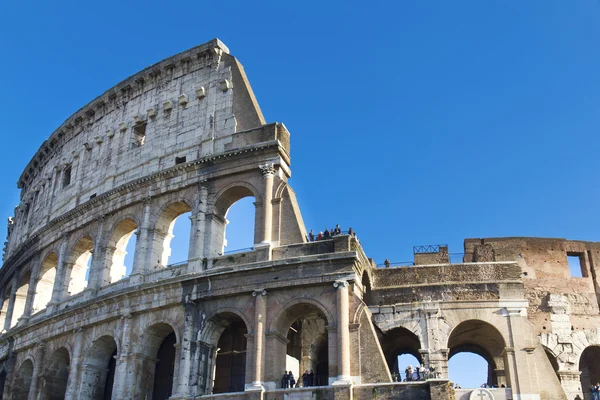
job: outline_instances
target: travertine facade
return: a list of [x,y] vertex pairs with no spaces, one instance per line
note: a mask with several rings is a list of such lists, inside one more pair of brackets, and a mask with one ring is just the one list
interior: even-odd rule
[[[319,242],[308,242],[300,210],[288,181],[290,174],[290,135],[282,123],[266,124],[240,64],[220,41],[214,40],[156,64],[122,82],[74,114],[41,147],[18,180],[23,199],[10,222],[0,281],[0,392],[5,399],[190,399],[195,398],[286,399],[290,398],[357,399],[377,398],[442,399],[474,395],[471,391],[454,393],[447,379],[449,357],[461,351],[477,352],[489,361],[489,382],[507,389],[492,389],[493,397],[520,399],[565,399],[581,393],[581,384],[600,378],[598,322],[600,244],[546,238],[466,239],[463,263],[451,264],[447,247],[416,254],[414,266],[378,268],[366,257],[356,237],[342,234]],[[248,251],[223,256],[228,208],[248,195],[256,199],[254,247]],[[175,218],[191,212],[188,262],[169,266],[170,245]],[[411,353],[434,371],[425,383],[393,383],[399,354]],[[281,389],[281,373],[292,366],[295,371],[315,370],[314,387]],[[580,256],[584,277],[570,278],[566,255]],[[126,243],[136,234],[135,255],[130,275],[124,265]]]

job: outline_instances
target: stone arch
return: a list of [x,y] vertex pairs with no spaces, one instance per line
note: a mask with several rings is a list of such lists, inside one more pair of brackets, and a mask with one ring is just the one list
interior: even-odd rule
[[52,296],[58,265],[58,255],[54,250],[45,255],[41,264],[40,271],[37,279],[33,305],[33,311],[34,313],[45,308],[50,301]]
[[141,365],[139,371],[141,375],[138,378],[140,394],[142,398],[158,400],[171,396],[174,386],[176,371],[175,365],[176,355],[176,346],[180,342],[176,330],[172,324],[167,322],[157,322],[142,330],[143,333],[139,344],[137,350],[141,356]]
[[449,350],[448,360],[456,354],[463,352],[468,352],[476,354],[484,358],[488,364],[488,375],[487,384],[498,386],[502,384],[508,386],[507,382],[503,381],[504,377],[504,350],[506,347],[506,342],[503,336],[497,328],[488,322],[478,319],[469,319],[461,322],[453,328],[448,338],[447,347]]
[[[246,182],[236,181],[222,188],[212,199],[210,208],[212,211],[209,222],[210,240],[208,252],[208,256],[211,257],[222,255],[227,244],[226,239],[226,227],[228,223],[226,217],[229,210],[235,203],[244,198],[249,197],[254,197],[255,201],[255,206],[259,201],[259,197],[258,192],[255,187]],[[255,207],[254,219],[254,231],[253,244],[260,243],[259,223],[259,215]]]
[[150,270],[154,270],[166,267],[169,262],[169,258],[171,254],[171,242],[173,238],[173,229],[176,221],[181,215],[192,211],[192,207],[187,199],[179,199],[168,203],[161,208],[157,215],[154,225],[154,229],[151,235],[152,251],[150,257],[149,263]]
[[12,393],[12,400],[27,400],[29,395],[33,373],[34,365],[31,359],[28,358],[22,362],[18,368],[15,376],[14,381]]
[[91,235],[84,235],[77,240],[73,246],[69,258],[69,262],[70,277],[67,290],[70,295],[73,295],[79,293],[85,289],[88,284],[87,277],[89,273],[93,251],[94,251],[94,242]]
[[116,364],[117,344],[114,338],[108,335],[103,335],[92,342],[92,344],[85,356],[85,360],[82,371],[81,386],[79,392],[79,396],[83,399],[88,399],[92,400],[101,399],[110,399],[112,394]]
[[211,328],[207,326],[210,321],[218,321],[220,317],[218,316],[224,316],[231,315],[235,318],[238,318],[242,320],[248,329],[248,334],[253,334],[253,325],[248,317],[244,313],[237,309],[230,307],[221,307],[206,316],[206,320],[207,322],[203,328],[198,333],[198,340],[199,340],[205,343],[210,343],[215,340],[210,330]]
[[43,377],[43,381],[40,400],[60,400],[64,399],[66,393],[69,375],[70,359],[70,354],[66,347],[60,347],[54,352],[47,363]]
[[312,370],[314,374],[312,382],[307,383],[312,386],[329,385],[329,377],[338,376],[336,359],[331,364],[329,352],[330,343],[335,342],[335,334],[327,328],[335,323],[329,311],[320,302],[310,299],[301,298],[290,301],[274,318],[271,324],[271,331],[286,339],[286,341],[278,340],[276,336],[271,336],[271,348],[274,350],[270,361],[271,369],[268,374],[278,388],[284,383],[280,381],[281,370],[293,371],[295,377],[300,378],[305,371]]
[[101,285],[104,286],[117,281],[128,275],[127,274],[125,263],[125,258],[127,254],[126,248],[131,238],[136,232],[139,226],[136,218],[132,216],[128,216],[119,220],[112,228],[105,247],[105,265],[108,267],[104,269]]
[[208,318],[200,334],[203,351],[208,355],[199,367],[207,377],[206,381],[201,383],[204,393],[227,393],[244,391],[246,380],[246,365],[248,364],[247,337],[250,325],[244,315],[231,309],[219,309]]
[[396,327],[382,334],[380,338],[380,343],[390,371],[394,373],[400,374],[402,366],[398,366],[398,356],[405,354],[409,354],[415,357],[421,365],[424,362],[420,351],[422,347],[420,339],[414,332],[404,327]]
[[580,378],[581,388],[583,392],[585,400],[590,400],[590,391],[589,389],[590,385],[600,382],[600,345],[590,345],[585,348],[581,354],[578,365],[578,369],[581,373]]

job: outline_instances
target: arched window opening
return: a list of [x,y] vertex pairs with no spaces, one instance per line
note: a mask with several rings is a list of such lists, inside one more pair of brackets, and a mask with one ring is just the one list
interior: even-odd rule
[[176,345],[176,336],[172,327],[165,323],[159,323],[148,328],[144,334],[143,345],[144,360],[141,368],[144,374],[141,389],[141,398],[157,400],[164,400],[169,398],[172,393],[175,369]]
[[490,387],[494,385],[493,371],[489,371],[492,367],[485,358],[477,354],[469,352],[461,352],[455,354],[449,359],[448,363],[449,379],[461,388],[479,388],[484,384]]
[[20,277],[17,290],[15,295],[15,299],[12,317],[10,326],[13,327],[17,325],[19,319],[23,316],[25,309],[25,305],[29,288],[29,284],[31,273],[31,271],[28,271]]
[[363,301],[368,305],[372,305],[372,295],[371,290],[372,288],[370,279],[366,270],[365,272],[364,270],[362,278],[363,296]]
[[[469,320],[461,323],[453,330],[448,340],[449,360],[453,359],[448,368],[450,377],[459,385],[464,388],[477,388],[484,384],[490,387],[509,387],[504,369],[505,362],[504,357],[505,341],[499,331],[491,324],[478,320]],[[483,372],[483,376],[478,376],[475,371]]]
[[106,259],[108,265],[110,266],[103,277],[102,286],[119,281],[130,274],[133,266],[133,255],[135,252],[135,244],[137,240],[137,225],[135,221],[131,219],[125,219],[117,225],[111,235],[106,248]]
[[228,254],[236,252],[251,250],[255,243],[254,233],[255,219],[255,199],[252,195],[236,201],[226,212],[226,219],[224,231],[223,248],[223,254]]
[[86,356],[86,360],[82,374],[81,398],[94,399],[110,400],[112,393],[112,387],[114,382],[115,366],[115,357],[117,353],[117,346],[113,338],[109,336],[103,336],[95,341]]
[[29,395],[31,383],[33,372],[33,364],[31,360],[25,360],[21,365],[18,370],[17,374],[14,381],[13,393],[12,400],[27,400]]
[[213,393],[217,394],[221,393],[240,392],[244,391],[245,379],[247,344],[246,337],[247,331],[245,323],[239,318],[232,318],[232,322],[224,329],[218,341],[214,376]]
[[579,361],[579,370],[581,373],[580,378],[581,388],[583,392],[585,400],[591,400],[590,386],[600,382],[600,346],[588,346],[583,352]]
[[[325,386],[329,384],[329,378],[330,374],[329,367],[328,340],[327,320],[322,311],[312,304],[298,304],[291,307],[285,314],[279,324],[281,332],[285,330],[288,343],[285,349],[285,358],[282,363],[285,371],[292,371],[297,387]],[[283,378],[283,372],[274,371],[281,374],[278,378],[278,387],[288,388],[291,383]],[[337,371],[332,371],[333,376]]]
[[254,204],[256,200],[253,192],[247,186],[235,186],[222,193],[216,202],[210,225],[210,234],[211,240],[209,252],[209,257],[219,256],[225,254],[227,247],[227,252],[231,252],[247,250],[253,248],[254,244],[260,241],[255,228],[257,225],[257,215]]
[[[393,379],[397,381],[409,381],[413,380],[413,372],[416,372],[416,367],[422,365],[422,358],[419,352],[421,348],[420,340],[416,334],[407,329],[402,327],[398,327],[384,333],[380,338],[380,343]],[[414,376],[418,379],[422,379],[420,371]],[[409,364],[411,367],[407,377],[407,371]],[[409,362],[404,361],[409,359]]]
[[41,398],[47,400],[63,400],[65,396],[68,382],[70,359],[68,352],[65,348],[61,348],[54,352],[47,364],[44,375],[43,374],[42,394]]
[[42,263],[39,277],[36,284],[36,291],[33,304],[33,311],[34,313],[45,308],[51,299],[55,280],[58,263],[58,258],[57,254],[53,252],[46,257]]
[[92,259],[93,243],[91,237],[87,236],[78,241],[73,250],[72,258],[72,264],[70,278],[68,289],[69,295],[74,295],[80,293],[87,287]]
[[152,235],[152,253],[150,261],[150,270],[155,270],[163,268],[167,266],[184,262],[188,259],[191,225],[191,208],[186,204],[182,202],[178,202],[172,204],[162,212],[158,220]]
[[2,308],[0,312],[0,330],[4,329],[6,318],[6,316],[10,299],[10,291],[11,290],[7,289],[2,305]]

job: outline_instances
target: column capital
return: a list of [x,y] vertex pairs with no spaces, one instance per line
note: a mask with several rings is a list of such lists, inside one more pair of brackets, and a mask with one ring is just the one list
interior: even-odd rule
[[340,281],[336,281],[333,283],[333,287],[339,290],[343,289],[349,286],[349,285],[348,281],[344,280],[338,280]]
[[146,196],[145,198],[144,196],[143,203],[146,207],[147,206],[151,205],[152,201],[152,197],[150,196]]
[[269,293],[264,289],[255,289],[254,291],[253,289],[252,296],[254,297],[261,296],[265,296]]
[[266,163],[262,165],[258,165],[264,178],[270,178],[274,176],[276,171],[275,167],[273,163]]

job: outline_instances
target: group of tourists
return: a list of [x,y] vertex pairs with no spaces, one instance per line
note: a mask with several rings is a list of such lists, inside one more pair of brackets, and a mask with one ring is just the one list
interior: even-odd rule
[[600,400],[600,383],[595,384],[597,385],[591,385],[590,388],[591,400]]
[[[311,229],[308,235],[308,240],[311,242],[329,239],[330,237],[341,235],[342,231],[338,223],[336,227],[331,229],[325,229],[325,231],[321,231],[315,235],[314,231]],[[348,229],[348,234],[355,237],[355,233],[351,227]]]
[[424,366],[418,365],[413,368],[410,364],[405,370],[405,382],[425,380],[428,371],[427,370]]
[[[299,387],[300,382],[296,382],[292,371],[284,371],[281,387],[285,389]],[[315,375],[312,370],[306,370],[302,376],[302,387],[310,387],[314,386]]]

